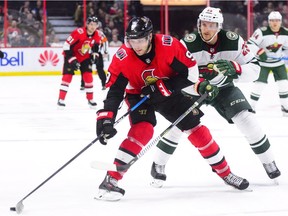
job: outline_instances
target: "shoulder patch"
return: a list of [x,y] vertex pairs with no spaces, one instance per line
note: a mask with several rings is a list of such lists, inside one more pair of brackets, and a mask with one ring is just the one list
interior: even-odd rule
[[227,38],[231,40],[237,40],[239,36],[237,36],[239,35],[231,31],[227,31],[226,34]]
[[197,36],[193,33],[192,33],[190,34],[189,34],[184,37],[184,41],[190,43],[188,42],[192,42],[195,41],[196,37]]
[[79,34],[83,34],[84,32],[83,28],[78,28],[77,31]]
[[261,27],[260,30],[262,31],[266,31],[267,29],[267,27],[265,26],[263,27]]
[[124,59],[126,56],[127,58],[127,53],[125,49],[122,48],[120,49],[116,52],[116,56],[120,61]]
[[171,46],[172,45],[173,39],[171,36],[167,35],[163,35],[162,40],[162,44],[165,46]]

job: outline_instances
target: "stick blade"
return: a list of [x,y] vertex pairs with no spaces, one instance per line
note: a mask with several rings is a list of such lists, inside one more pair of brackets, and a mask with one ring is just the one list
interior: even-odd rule
[[102,170],[117,171],[117,166],[115,164],[102,162],[98,161],[93,161],[90,163],[90,167],[94,169]]
[[22,202],[22,200],[18,202],[15,207],[11,207],[10,210],[11,211],[16,211],[17,214],[21,214],[24,208],[24,206]]

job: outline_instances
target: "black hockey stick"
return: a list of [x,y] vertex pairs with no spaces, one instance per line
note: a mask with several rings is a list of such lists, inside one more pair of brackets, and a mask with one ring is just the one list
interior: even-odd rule
[[[15,207],[11,207],[10,210],[12,211],[16,211],[19,215],[23,210],[24,208],[23,201],[27,198],[42,186],[58,173],[73,161],[84,152],[89,148],[96,142],[98,141],[103,134],[101,134],[98,136],[84,148],[79,152],[72,158],[56,171],[44,181],[29,193],[17,203]],[[146,96],[145,96],[136,104],[131,108],[123,115],[117,120],[115,121],[114,126],[115,126],[121,121],[128,115],[136,109],[150,97]]]
[[132,165],[140,158],[153,146],[158,143],[159,140],[166,134],[175,126],[180,122],[191,112],[200,104],[205,100],[208,95],[209,94],[205,93],[187,110],[180,116],[171,124],[159,135],[143,148],[137,156],[133,158],[130,162],[124,165],[120,165],[110,164],[102,162],[95,161],[91,162],[90,166],[93,168],[97,169],[101,169],[115,171],[125,171],[130,168],[131,164]]

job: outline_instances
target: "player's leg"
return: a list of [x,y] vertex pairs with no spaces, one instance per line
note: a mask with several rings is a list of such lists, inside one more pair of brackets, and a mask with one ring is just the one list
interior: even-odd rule
[[62,74],[62,78],[59,91],[59,95],[57,105],[60,107],[64,107],[66,106],[65,101],[66,96],[69,88],[70,83],[72,82],[72,78],[74,74],[74,72],[71,68],[69,63],[66,61],[64,61],[63,69]]
[[288,81],[286,69],[285,65],[283,65],[273,69],[273,73],[275,81],[278,86],[278,91],[280,100],[281,108],[282,111],[284,116],[288,116]]
[[[124,165],[129,163],[142,149],[150,140],[153,136],[154,129],[153,128],[156,124],[156,119],[153,107],[146,104],[142,104],[135,111],[130,114],[130,119],[131,127],[126,137],[122,143],[121,143],[114,161],[114,164],[119,165]],[[126,191],[118,186],[118,181],[122,179],[125,172],[120,172],[108,171],[103,181],[100,185],[98,194],[95,198],[102,200],[118,200],[122,198]],[[129,95],[127,97],[128,106],[131,107],[135,105],[142,98]]]
[[99,57],[97,60],[96,66],[98,75],[101,81],[102,89],[103,90],[107,89],[106,88],[105,86],[106,82],[106,74],[104,70],[104,66],[103,57],[101,53],[100,52]]
[[[265,133],[262,131],[261,126],[258,122],[255,115],[251,111],[252,109],[250,105],[244,95],[238,87],[231,87],[223,89],[219,92],[218,97],[226,98],[223,100],[219,100],[215,103],[212,104],[217,111],[230,123],[234,123],[237,127],[242,133],[247,140],[251,148],[258,158],[259,158],[265,169],[265,170],[270,178],[275,178],[279,176],[280,172],[277,167],[274,161],[274,157],[271,150],[270,143]],[[239,101],[239,103],[232,103],[235,101]]]
[[173,154],[177,147],[179,141],[182,135],[182,131],[176,127],[173,127],[157,144],[157,148],[155,148],[155,152],[151,169],[151,173],[150,171],[152,177],[151,186],[156,187],[162,187],[167,177],[165,171],[165,167],[168,161]]
[[268,76],[271,69],[272,68],[262,67],[261,68],[261,69],[259,77],[253,84],[251,93],[250,94],[250,104],[254,112],[256,111],[256,105],[258,101],[260,98],[261,94],[263,90],[267,85]]
[[89,67],[90,63],[90,60],[88,59],[86,60],[84,60],[81,64],[81,71],[83,71],[82,74],[83,79],[86,93],[86,97],[88,101],[88,106],[89,104],[90,108],[96,108],[97,104],[93,99],[94,95],[93,84],[93,76],[91,68]]
[[[200,124],[200,119],[203,115],[202,111],[197,108],[195,108],[192,112],[187,115],[177,126],[180,130],[185,131],[188,135],[188,139],[198,150],[201,155],[208,163],[211,166],[212,170],[216,172],[218,176],[222,178],[224,182],[236,188],[241,190],[245,189],[249,186],[249,182],[247,180],[237,176],[232,173],[228,164],[224,156],[220,150],[219,146],[213,138],[209,130],[206,126]],[[177,97],[174,97],[175,102],[168,101],[171,106],[163,104],[164,109],[158,110],[165,118],[171,122],[173,122],[189,108],[194,102],[188,98],[181,95],[177,95]],[[172,104],[177,104],[177,109],[171,105]]]

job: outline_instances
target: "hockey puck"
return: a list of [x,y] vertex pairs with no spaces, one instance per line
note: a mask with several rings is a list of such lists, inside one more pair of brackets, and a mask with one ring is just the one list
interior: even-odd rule
[[16,208],[14,207],[10,207],[10,211],[16,211]]

